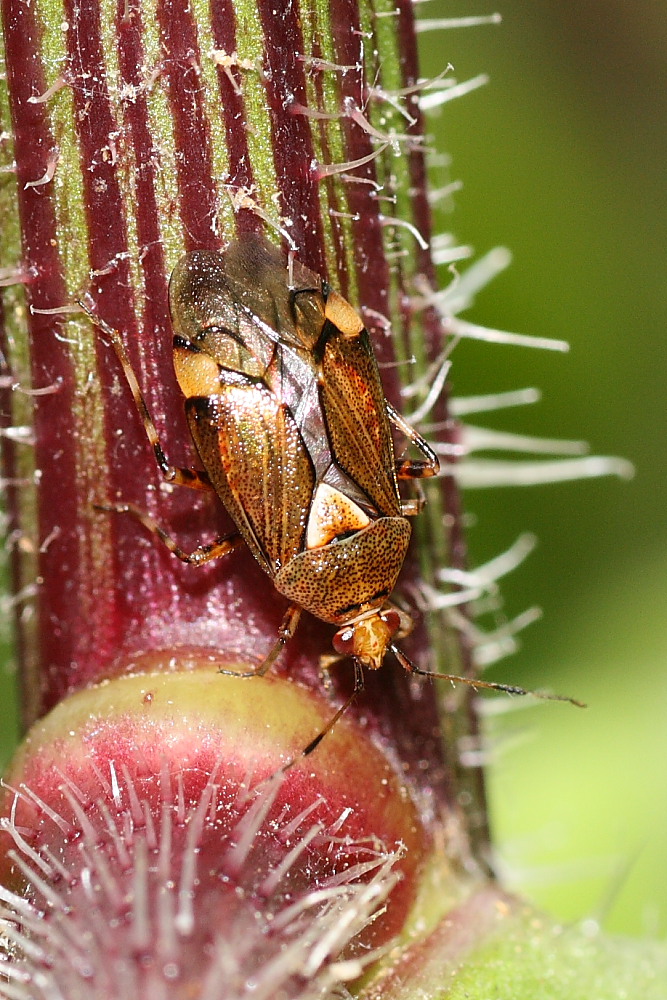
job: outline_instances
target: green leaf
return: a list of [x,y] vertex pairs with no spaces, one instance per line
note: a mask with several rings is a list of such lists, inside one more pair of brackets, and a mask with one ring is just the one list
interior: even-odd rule
[[448,915],[425,941],[410,947],[359,994],[361,1000],[532,1000],[662,1000],[667,997],[667,948],[663,945],[604,936],[593,921],[567,927],[512,898],[492,889],[484,890]]

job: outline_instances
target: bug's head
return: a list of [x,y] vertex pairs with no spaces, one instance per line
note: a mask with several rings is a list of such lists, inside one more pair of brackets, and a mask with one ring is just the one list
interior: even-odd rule
[[381,667],[387,650],[397,633],[404,634],[410,629],[406,629],[405,616],[395,608],[376,611],[346,625],[334,635],[333,646],[337,653],[354,658],[364,666],[374,669]]

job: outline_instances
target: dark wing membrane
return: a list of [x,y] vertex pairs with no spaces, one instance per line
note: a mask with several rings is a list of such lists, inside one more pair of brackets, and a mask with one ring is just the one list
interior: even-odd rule
[[321,369],[320,394],[335,462],[360,488],[368,497],[378,512],[386,516],[400,515],[400,501],[394,467],[394,452],[384,395],[375,359],[367,332],[363,330],[358,336],[346,338],[333,324],[323,354]]
[[321,292],[322,278],[296,260],[292,260],[290,276],[287,260],[282,251],[260,234],[246,233],[229,245],[224,254],[224,263],[227,286],[230,294],[280,338],[280,342],[310,350],[317,341],[323,327],[325,304]]
[[282,252],[260,235],[247,233],[242,239],[232,242],[224,252],[197,250],[185,255],[177,264],[170,281],[170,305],[175,331],[204,350],[222,365],[255,375],[252,358],[265,368],[277,343],[309,352],[318,339],[324,323],[324,302],[321,291],[321,278],[295,260],[292,265],[294,287],[289,285],[287,261]]
[[302,548],[315,479],[312,464],[291,414],[262,383],[254,383],[233,372],[230,382],[215,396],[188,398],[186,409],[192,435],[203,463],[215,488],[255,556],[272,577]]

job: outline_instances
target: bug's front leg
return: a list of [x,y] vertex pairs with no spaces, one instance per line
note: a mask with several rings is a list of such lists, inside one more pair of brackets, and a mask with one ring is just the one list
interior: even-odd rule
[[231,551],[242,542],[241,536],[236,532],[219,538],[210,543],[199,546],[189,553],[182,549],[149,514],[132,504],[126,503],[116,504],[94,504],[94,508],[99,511],[123,514],[129,514],[137,520],[151,533],[159,537],[170,552],[183,562],[195,566],[200,566]]
[[292,604],[288,608],[279,626],[278,637],[273,646],[256,671],[243,672],[220,669],[218,673],[243,678],[247,678],[259,676],[264,676],[275,662],[285,645],[294,635],[300,619],[302,609],[297,605]]
[[159,441],[158,433],[135,374],[119,332],[95,314],[89,306],[81,299],[77,299],[77,303],[89,318],[108,338],[120,363],[144,427],[147,437],[152,448],[159,468],[165,480],[170,483],[203,491],[215,492],[206,471],[172,466],[168,461]]
[[265,659],[256,672],[256,675],[261,676],[265,675],[276,660],[287,642],[292,638],[296,631],[300,618],[302,610],[298,605],[291,604],[288,608],[279,626],[278,637]]

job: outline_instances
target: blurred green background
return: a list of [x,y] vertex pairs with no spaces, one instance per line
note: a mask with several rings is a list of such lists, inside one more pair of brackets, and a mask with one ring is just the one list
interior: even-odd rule
[[[456,395],[538,386],[545,393],[542,403],[485,417],[486,425],[528,433],[588,439],[595,453],[624,455],[636,463],[637,475],[631,483],[610,479],[526,489],[469,491],[465,503],[476,519],[469,536],[473,563],[486,562],[526,530],[539,534],[540,548],[502,585],[508,616],[539,603],[545,618],[523,634],[523,651],[493,668],[493,678],[567,692],[590,703],[586,712],[555,703],[519,710],[492,722],[491,798],[502,867],[508,882],[566,919],[594,916],[612,931],[658,935],[667,931],[667,678],[665,398],[667,292],[664,277],[667,212],[665,208],[667,5],[650,0],[529,0],[503,0],[503,24],[422,35],[425,73],[438,73],[449,59],[460,81],[486,71],[492,84],[446,107],[432,125],[438,148],[453,155],[452,176],[465,181],[451,216],[439,211],[436,229],[450,229],[482,253],[501,242],[512,250],[515,263],[484,292],[467,318],[496,327],[570,340],[569,356],[469,343],[456,348],[453,377]],[[492,12],[481,3],[432,0],[419,9],[423,17]],[[11,694],[3,692],[0,704],[3,761],[16,735]]]
[[471,418],[474,423],[531,434],[588,440],[594,453],[627,456],[637,468],[631,483],[611,478],[562,485],[466,492],[466,507],[475,519],[468,536],[473,564],[486,561],[527,530],[539,535],[539,548],[502,585],[508,617],[538,603],[545,617],[523,634],[521,653],[494,666],[490,678],[567,692],[590,703],[586,712],[555,703],[514,711],[490,724],[492,814],[506,880],[563,918],[597,917],[609,931],[663,936],[667,930],[667,548],[666,430],[667,317],[665,172],[667,137],[667,4],[648,0],[502,0],[497,4],[433,0],[418,7],[421,18],[501,12],[503,24],[423,34],[423,71],[430,76],[451,62],[459,82],[488,71],[491,84],[444,107],[431,124],[436,148],[452,154],[451,177],[463,179],[452,214],[437,212],[436,231],[450,228],[480,254],[500,243],[512,249],[513,265],[482,292],[466,318],[494,327],[569,340],[569,355],[465,342],[454,354],[453,381],[456,395],[537,386],[544,394],[539,404]]

